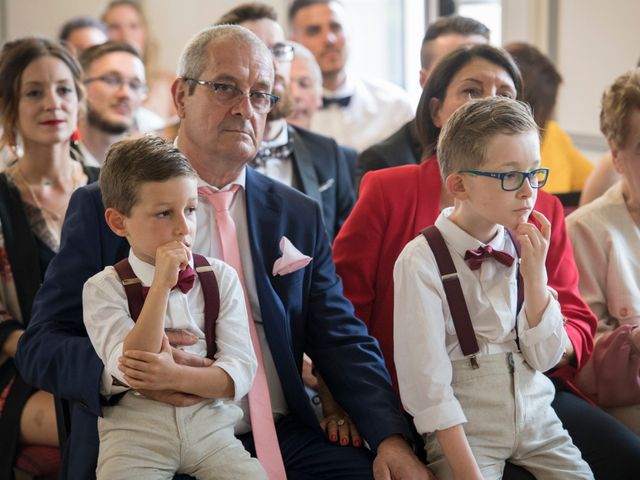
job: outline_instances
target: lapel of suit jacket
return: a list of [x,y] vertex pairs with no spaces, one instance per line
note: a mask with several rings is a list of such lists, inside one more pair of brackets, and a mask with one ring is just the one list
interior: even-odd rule
[[440,201],[442,184],[437,157],[434,155],[424,160],[418,167],[418,175],[415,176],[417,193],[416,202],[417,200],[416,215],[414,221],[414,236],[416,236],[425,228],[435,223],[440,211]]
[[246,206],[250,246],[253,262],[256,286],[264,330],[289,408],[298,413],[299,417],[314,426],[318,424],[311,410],[293,354],[290,321],[285,311],[285,307],[272,285],[272,266],[276,259],[281,256],[279,241],[282,235],[278,227],[281,223],[282,207],[282,198],[274,191],[272,182],[252,169],[247,167],[246,194]]
[[282,199],[272,191],[272,185],[252,169],[247,168],[246,193],[246,203],[249,238],[257,290],[266,334],[270,344],[275,340],[287,342],[289,331],[285,332],[286,325],[282,325],[269,319],[282,318],[286,315],[281,301],[274,291],[269,280],[271,275],[269,261],[273,262],[279,255],[277,241],[274,237],[274,230],[278,224],[282,209]]
[[302,192],[317,201],[320,205],[322,210],[323,203],[321,193],[319,190],[319,183],[312,156],[299,133],[292,127],[288,125],[288,133],[293,139],[293,161],[299,175],[302,186]]

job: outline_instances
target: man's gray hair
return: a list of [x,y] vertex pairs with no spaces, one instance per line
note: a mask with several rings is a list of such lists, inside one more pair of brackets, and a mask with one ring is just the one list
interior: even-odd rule
[[296,42],[290,41],[288,43],[292,45],[294,49],[294,57],[303,59],[308,64],[312,74],[315,86],[320,95],[322,95],[322,73],[317,61],[315,57],[311,51],[301,44]]
[[222,39],[229,39],[235,43],[240,42],[248,44],[262,51],[266,59],[272,57],[265,44],[252,32],[243,27],[235,25],[218,25],[205,28],[191,38],[183,50],[179,58],[177,70],[177,76],[181,78],[192,78],[197,79],[207,67],[210,60],[209,55],[209,45]]

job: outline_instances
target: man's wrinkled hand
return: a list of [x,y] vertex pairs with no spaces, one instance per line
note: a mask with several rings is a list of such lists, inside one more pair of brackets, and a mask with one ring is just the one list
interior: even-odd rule
[[198,367],[207,367],[213,365],[213,360],[191,353],[179,349],[174,347],[194,345],[198,340],[198,338],[187,330],[165,329],[165,334],[167,337],[172,348],[171,351],[175,363],[187,366]]
[[188,352],[174,348],[171,348],[171,352],[175,363],[186,366],[197,367],[208,367],[213,364],[213,360],[206,357],[202,357],[193,353]]
[[173,347],[185,346],[189,346],[193,345],[197,342],[198,338],[193,334],[187,330],[171,329],[165,329],[165,333],[169,340],[170,345]]
[[415,456],[408,443],[400,435],[395,435],[387,438],[382,441],[378,447],[377,454],[373,464],[373,472],[375,480],[435,480],[436,478],[420,460]]

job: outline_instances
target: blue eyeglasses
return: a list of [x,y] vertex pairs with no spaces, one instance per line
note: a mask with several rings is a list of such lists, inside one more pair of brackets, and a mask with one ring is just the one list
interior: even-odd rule
[[466,173],[474,175],[483,176],[498,179],[501,181],[501,188],[505,191],[514,191],[520,189],[526,179],[528,180],[531,187],[536,189],[545,186],[549,172],[549,168],[539,168],[528,172],[517,171],[501,172],[489,172],[474,170],[462,170],[458,173]]

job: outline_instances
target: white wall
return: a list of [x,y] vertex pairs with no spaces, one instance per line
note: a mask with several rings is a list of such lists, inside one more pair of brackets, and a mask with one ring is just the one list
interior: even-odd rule
[[564,78],[557,109],[558,120],[568,132],[575,135],[578,141],[590,142],[590,137],[599,138],[603,141],[599,128],[600,99],[605,87],[609,85],[621,74],[634,67],[640,56],[640,0],[559,0],[558,35],[558,54],[557,65]]
[[[151,32],[158,45],[158,63],[164,70],[175,71],[179,54],[189,38],[199,30],[213,23],[225,12],[242,2],[235,0],[142,0],[151,28]],[[6,40],[30,34],[40,34],[48,36],[56,36],[61,25],[70,18],[78,16],[90,16],[99,17],[108,1],[104,0],[6,0]],[[265,2],[275,7],[281,20],[286,24],[286,0],[266,0]]]
[[[640,56],[640,0],[503,0],[503,42],[521,40],[533,43],[544,52],[556,54],[557,65],[564,78],[557,107],[557,119],[594,161],[606,147],[598,128],[599,102],[603,89],[620,74],[634,66]],[[153,34],[159,45],[159,63],[166,70],[173,71],[182,47],[191,35],[213,22],[223,13],[242,1],[238,0],[143,0]],[[106,0],[0,0],[5,6],[6,18],[0,19],[6,27],[5,36],[9,39],[33,33],[54,36],[65,20],[78,15],[98,16],[106,4]],[[364,0],[344,0],[352,13],[360,7],[362,11],[355,22],[352,57],[357,55],[357,47],[380,52],[384,51],[379,42],[384,40],[384,35],[371,26],[368,20],[372,13],[368,11]],[[277,9],[282,24],[286,25],[286,11],[289,0],[267,0]],[[368,65],[366,74],[376,74],[378,65]],[[557,33],[553,31],[553,23],[558,25]],[[372,39],[362,38],[368,34]]]
[[556,108],[556,117],[561,125],[572,137],[576,145],[593,161],[598,161],[607,148],[599,127],[600,99],[603,91],[617,76],[634,67],[640,55],[640,0],[503,0],[504,11],[503,26],[504,42],[525,41],[534,44],[544,52],[553,56],[557,67],[564,79]]

